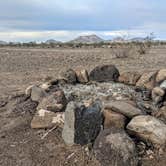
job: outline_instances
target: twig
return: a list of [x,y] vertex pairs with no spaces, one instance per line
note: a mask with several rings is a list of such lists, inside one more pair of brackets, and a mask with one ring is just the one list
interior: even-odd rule
[[58,127],[59,126],[54,126],[54,127],[47,131],[41,138],[42,139],[44,139],[47,135]]

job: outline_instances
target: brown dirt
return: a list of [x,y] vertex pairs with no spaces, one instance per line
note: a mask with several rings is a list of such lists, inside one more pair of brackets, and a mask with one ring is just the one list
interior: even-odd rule
[[[60,72],[68,68],[74,68],[81,66],[90,70],[95,66],[101,64],[114,64],[122,71],[135,71],[154,70],[166,67],[166,48],[162,47],[161,48],[157,47],[150,50],[149,54],[141,55],[134,53],[127,58],[114,58],[111,49],[103,49],[105,48],[97,49],[26,49],[4,48],[0,48],[0,105],[3,104],[1,97],[3,98],[14,93],[22,91],[28,86],[35,83],[40,82],[49,76],[56,78]],[[22,114],[16,114],[8,112],[2,107],[0,110],[0,165],[5,166],[64,166],[62,165],[71,166],[82,166],[87,165],[89,166],[98,165],[97,161],[92,157],[87,155],[83,147],[78,146],[70,147],[65,146],[61,138],[60,129],[57,129],[52,132],[42,141],[41,136],[47,131],[43,130],[32,130],[30,127],[30,122],[32,118],[32,114],[28,113]],[[144,161],[144,165],[150,165],[161,166],[165,164],[165,157],[148,161]]]

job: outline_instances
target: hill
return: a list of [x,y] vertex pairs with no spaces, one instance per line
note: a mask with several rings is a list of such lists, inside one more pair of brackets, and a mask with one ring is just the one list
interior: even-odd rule
[[104,42],[104,40],[96,35],[89,35],[85,36],[80,36],[76,38],[75,39],[70,41],[70,42],[75,43],[89,43],[87,44],[93,43],[97,43]]

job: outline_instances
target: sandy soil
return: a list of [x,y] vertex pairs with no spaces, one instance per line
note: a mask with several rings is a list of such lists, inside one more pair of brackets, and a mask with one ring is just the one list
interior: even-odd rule
[[[82,67],[86,68],[90,71],[94,66],[102,64],[115,64],[120,71],[128,71],[132,70],[137,71],[154,70],[166,67],[166,48],[160,47],[151,49],[146,55],[140,55],[136,53],[131,54],[128,58],[115,58],[111,50],[102,48],[100,49],[26,49],[4,48],[0,48],[0,98],[22,91],[28,86],[35,83],[40,82],[49,76],[56,78],[60,72],[68,68],[73,68]],[[97,161],[86,154],[83,147],[78,146],[74,147],[66,147],[62,141],[61,137],[59,136],[61,131],[58,129],[51,133],[43,140],[41,138],[46,131],[42,130],[32,130],[29,125],[32,118],[32,114],[28,113],[24,115],[12,114],[1,107],[0,112],[0,165],[5,166],[52,166],[71,165],[69,166],[97,165]],[[161,165],[166,162],[162,160],[160,163],[152,161],[145,162],[145,165]]]

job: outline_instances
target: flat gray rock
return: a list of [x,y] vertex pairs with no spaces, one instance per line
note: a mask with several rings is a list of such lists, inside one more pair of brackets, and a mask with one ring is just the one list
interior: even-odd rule
[[111,101],[113,102],[106,103],[104,107],[109,109],[113,109],[111,110],[122,114],[129,118],[133,118],[135,116],[141,115],[145,114],[143,111],[124,101]]

